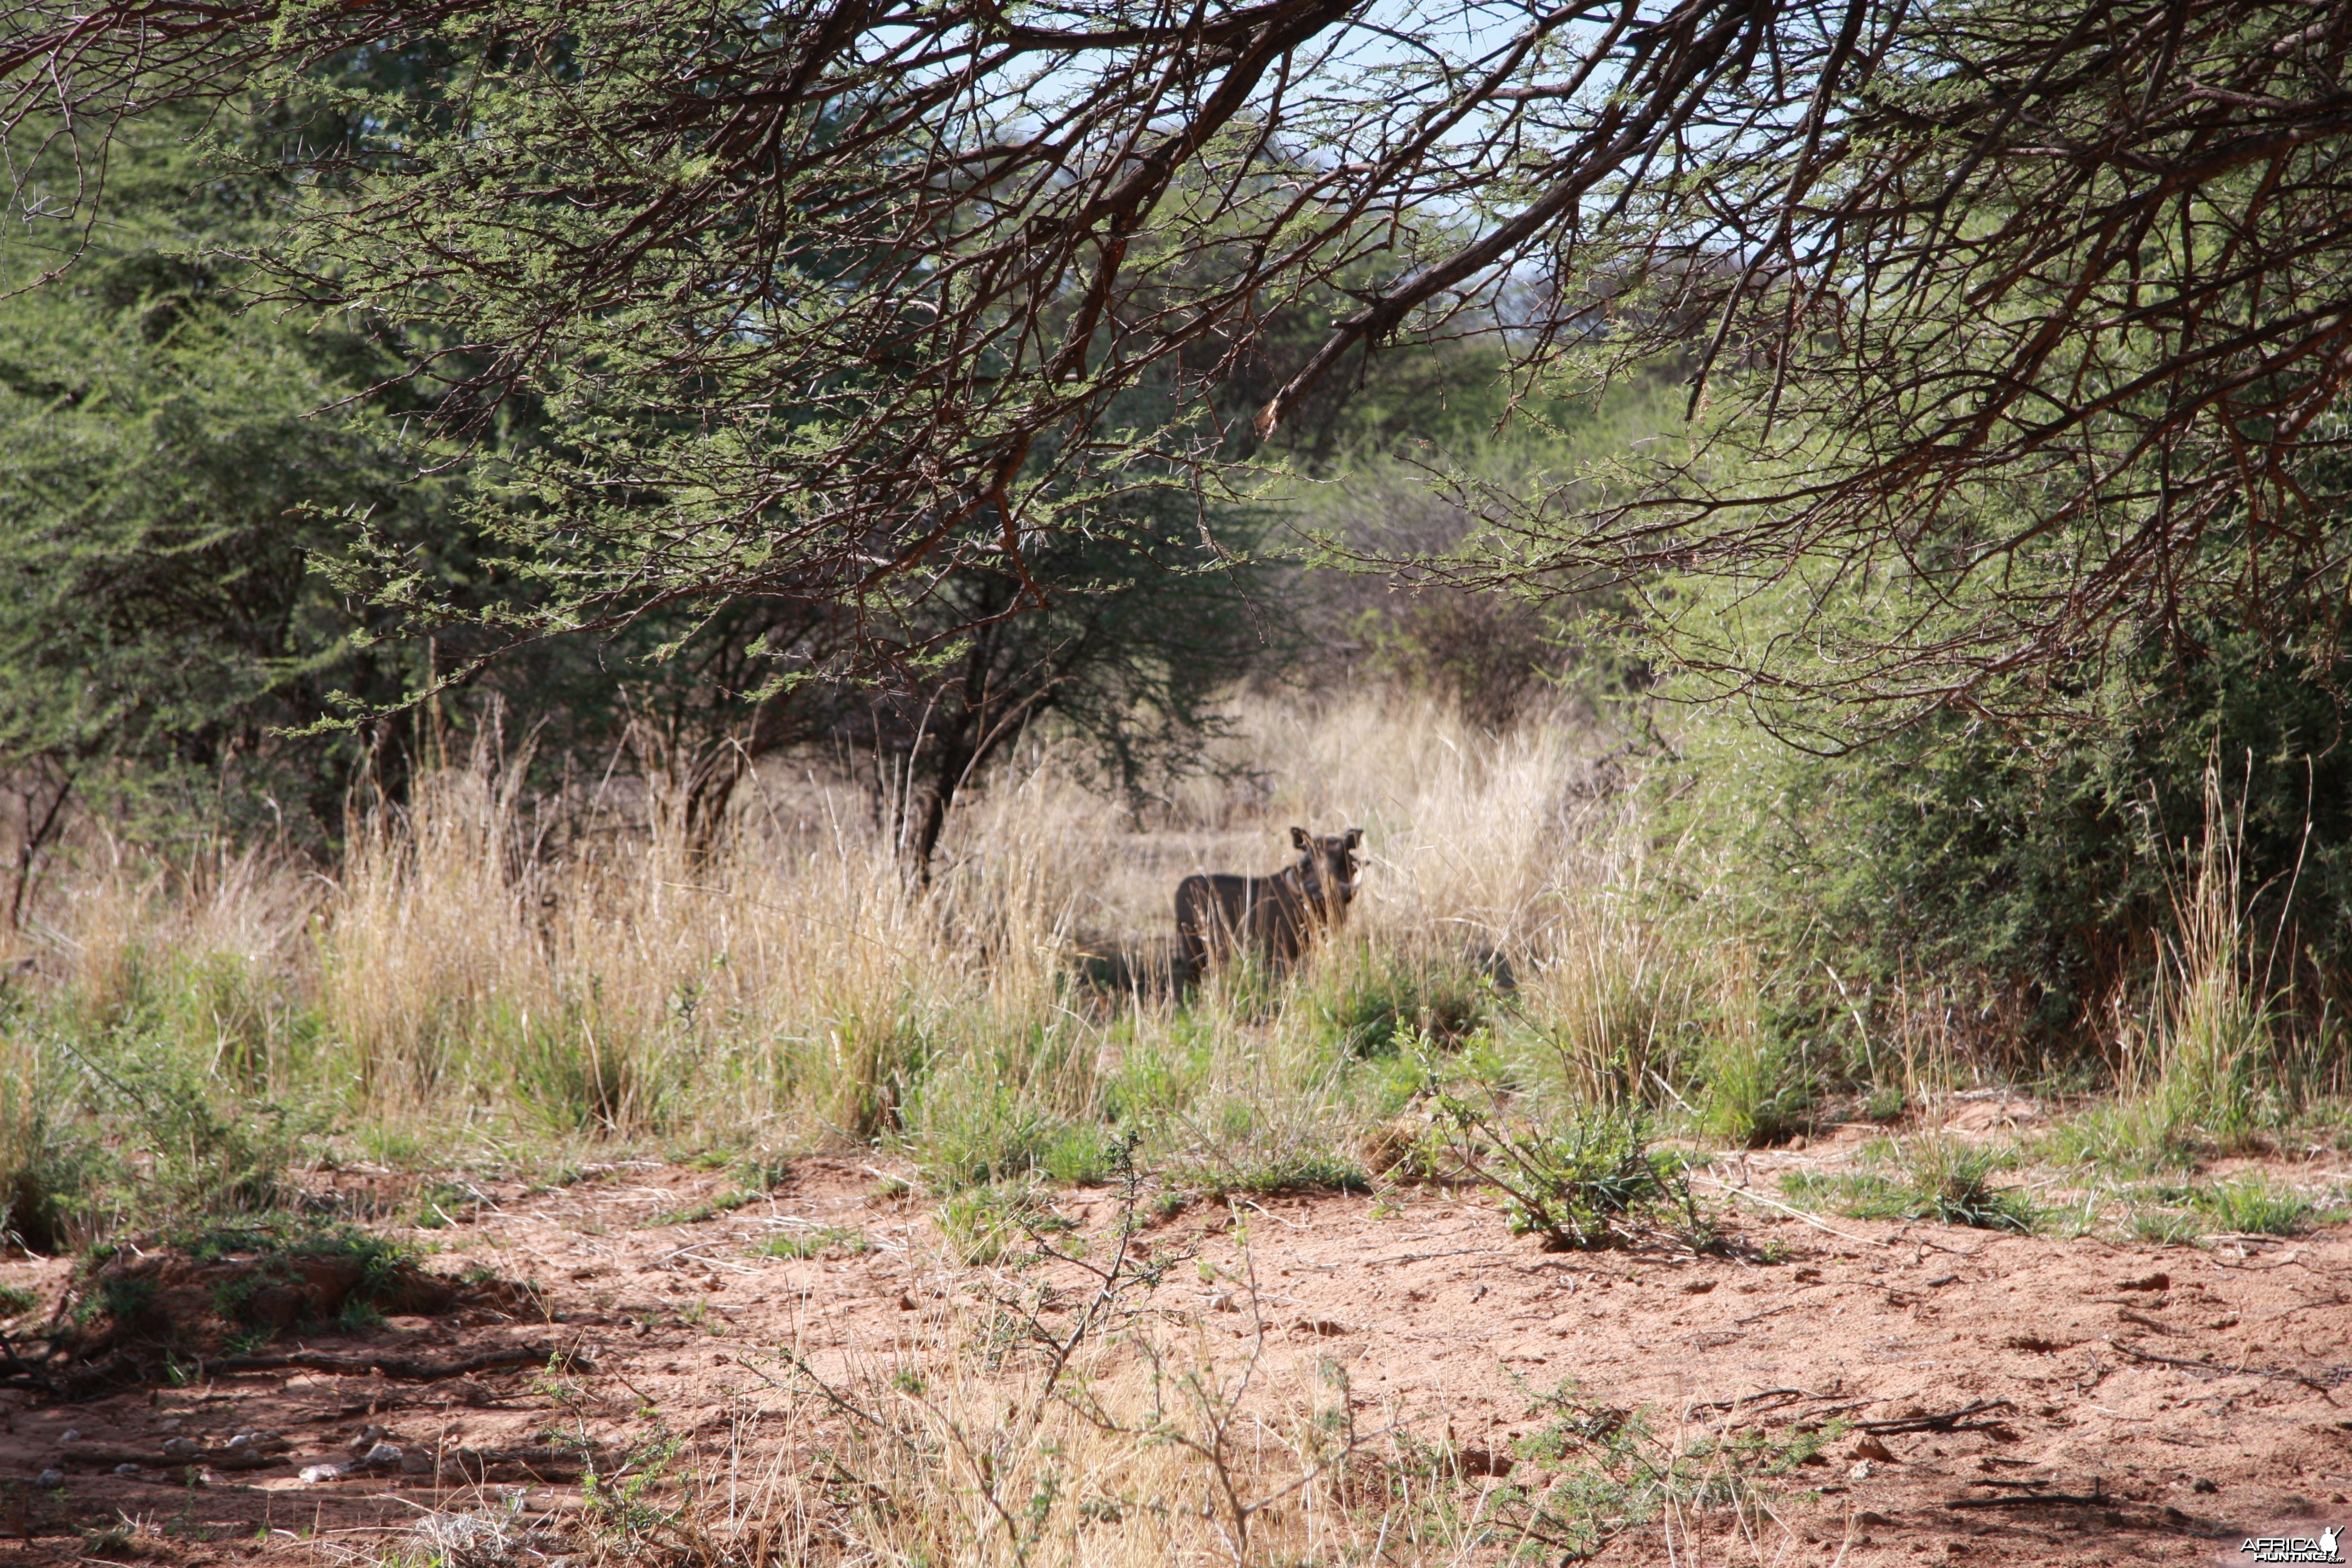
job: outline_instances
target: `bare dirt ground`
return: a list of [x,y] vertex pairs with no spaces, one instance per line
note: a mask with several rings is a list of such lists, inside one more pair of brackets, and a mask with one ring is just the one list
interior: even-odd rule
[[[1544,1254],[1472,1193],[1291,1196],[1186,1208],[1142,1234],[1166,1270],[1153,1304],[1237,1342],[1262,1333],[1272,1359],[1342,1361],[1358,1405],[1503,1469],[1514,1440],[1536,1429],[1531,1396],[1571,1381],[1589,1401],[1699,1426],[1855,1423],[1784,1489],[1770,1562],[2243,1563],[2242,1540],[2352,1523],[2352,1232],[2165,1247],[1791,1215],[1769,1207],[1779,1168],[1838,1158],[1834,1135],[1806,1151],[1748,1157],[1748,1201],[1717,1194],[1768,1262],[1633,1253]],[[760,1427],[747,1414],[791,1396],[770,1383],[759,1348],[793,1345],[820,1372],[898,1344],[959,1309],[975,1272],[948,1263],[920,1205],[877,1194],[874,1166],[813,1158],[758,1204],[679,1224],[675,1217],[730,1185],[703,1172],[654,1163],[609,1166],[568,1187],[491,1189],[455,1226],[415,1233],[446,1272],[484,1265],[545,1289],[539,1321],[483,1309],[292,1345],[321,1364],[214,1373],[69,1405],[9,1394],[0,1415],[0,1563],[151,1556],[181,1563],[354,1560],[420,1515],[504,1489],[539,1514],[576,1506],[582,1485],[564,1433],[618,1447],[649,1407],[709,1462]],[[872,1250],[802,1259],[765,1256],[761,1245],[815,1226],[863,1236]],[[1664,1535],[1633,1531],[1602,1550],[1604,1563],[1673,1562]],[[0,1280],[56,1294],[65,1262],[0,1263]],[[1111,1195],[1082,1191],[1061,1201],[1083,1231],[1109,1223]],[[1198,1263],[1256,1279],[1251,1301],[1204,1278]],[[409,1457],[355,1465],[351,1445],[361,1436]],[[551,1380],[551,1347],[593,1368]],[[404,1376],[351,1370],[358,1358],[388,1358]],[[1252,1243],[1246,1268],[1234,1247],[1237,1218]],[[347,1467],[333,1479],[301,1479],[323,1463]]]

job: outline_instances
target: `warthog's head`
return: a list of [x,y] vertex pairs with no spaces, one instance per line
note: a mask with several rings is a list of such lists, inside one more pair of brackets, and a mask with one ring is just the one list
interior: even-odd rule
[[1343,916],[1356,891],[1359,869],[1359,848],[1364,837],[1361,829],[1350,828],[1339,833],[1314,835],[1295,825],[1290,830],[1294,847],[1302,852],[1297,867],[1307,900],[1325,921],[1336,924]]

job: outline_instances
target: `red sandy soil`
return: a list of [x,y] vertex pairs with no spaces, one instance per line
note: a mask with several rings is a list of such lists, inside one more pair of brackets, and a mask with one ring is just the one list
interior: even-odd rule
[[[1541,1252],[1473,1194],[1399,1192],[1384,1201],[1324,1194],[1189,1209],[1144,1233],[1166,1271],[1158,1303],[1242,1337],[1254,1315],[1223,1309],[1190,1258],[1234,1268],[1234,1216],[1251,1232],[1261,1321],[1279,1359],[1342,1358],[1366,1411],[1495,1455],[1534,1428],[1528,1394],[1572,1380],[1588,1399],[1689,1420],[1884,1422],[1979,1407],[1958,1429],[1887,1433],[1874,1458],[1849,1433],[1804,1478],[1818,1499],[1789,1506],[1777,1561],[1873,1563],[2247,1563],[2242,1540],[2352,1524],[2352,1233],[2160,1247],[1784,1215],[1759,1202],[1736,1202],[1742,1241],[1775,1259]],[[970,1274],[947,1263],[919,1204],[873,1196],[877,1171],[856,1161],[808,1159],[761,1203],[693,1224],[648,1225],[730,1184],[682,1166],[614,1165],[567,1189],[498,1188],[456,1228],[415,1233],[450,1270],[483,1264],[544,1287],[552,1321],[520,1321],[484,1308],[437,1320],[401,1319],[371,1337],[304,1341],[309,1350],[450,1361],[514,1345],[559,1345],[594,1358],[585,1384],[630,1392],[605,1407],[623,1414],[644,1399],[716,1462],[746,1405],[782,1400],[746,1363],[759,1345],[798,1344],[819,1369],[903,1342],[926,1316],[952,1311]],[[68,1405],[0,1394],[0,1563],[88,1561],[85,1530],[126,1517],[151,1528],[111,1555],[224,1563],[247,1556],[316,1561],[478,1495],[457,1475],[364,1475],[306,1484],[299,1466],[350,1459],[349,1439],[371,1423],[412,1453],[464,1448],[488,1482],[527,1488],[530,1509],[562,1510],[578,1486],[539,1434],[571,1426],[533,1365],[427,1381],[299,1368],[215,1376]],[[281,1434],[290,1451],[190,1485],[190,1465],[161,1451],[175,1436],[215,1455],[243,1431]],[[806,1261],[756,1256],[756,1244],[810,1223],[862,1232],[875,1250]],[[1747,1157],[1751,1193],[1777,1197],[1777,1170],[1838,1158],[1861,1131],[1801,1152]],[[1654,1530],[1618,1539],[1603,1563],[1668,1563],[1667,1542]],[[0,1281],[57,1292],[64,1262],[0,1263]],[[1082,1191],[1062,1204],[1082,1228],[1100,1228],[1115,1207],[1108,1194]],[[1950,1501],[2035,1492],[2098,1500],[1953,1510]],[[590,1426],[618,1445],[629,1431],[620,1415]],[[55,1467],[61,1489],[29,1484]]]

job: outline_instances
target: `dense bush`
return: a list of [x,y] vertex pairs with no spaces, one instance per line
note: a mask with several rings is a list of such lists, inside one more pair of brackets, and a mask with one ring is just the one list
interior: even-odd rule
[[2352,952],[2352,754],[2344,747],[2346,661],[2324,651],[2293,664],[2263,655],[2252,637],[2210,627],[2193,658],[2126,655],[2095,684],[2087,673],[2066,718],[2003,723],[1948,710],[1856,750],[1811,752],[1775,740],[1730,710],[1705,711],[1684,732],[1669,827],[1706,849],[1717,874],[1692,873],[1675,896],[1727,902],[1777,961],[1779,1026],[1794,1034],[1844,1028],[1865,996],[1884,1002],[1894,986],[1943,1000],[1947,1022],[2047,1066],[2079,1055],[2101,1032],[2104,1009],[2144,991],[2185,895],[2192,852],[2212,826],[2232,844],[2256,967],[2274,950],[2276,963],[2253,984],[2316,999],[2336,987]]
[[[341,595],[321,570],[347,557],[358,518],[418,576],[470,575],[478,566],[444,508],[448,487],[415,473],[397,425],[414,398],[356,414],[340,404],[389,374],[378,323],[289,303],[241,310],[236,257],[286,191],[282,180],[228,173],[198,147],[208,135],[255,159],[306,129],[285,113],[237,103],[215,115],[170,109],[125,124],[106,142],[106,204],[90,230],[32,221],[0,257],[0,770],[115,803],[204,816],[231,831],[336,830],[354,773],[383,762],[356,736],[289,735],[359,703],[395,697],[414,676],[411,651],[379,641],[392,617]],[[87,181],[91,150],[33,125],[10,141],[28,208]],[[56,811],[27,814],[23,836],[39,842],[61,825]]]

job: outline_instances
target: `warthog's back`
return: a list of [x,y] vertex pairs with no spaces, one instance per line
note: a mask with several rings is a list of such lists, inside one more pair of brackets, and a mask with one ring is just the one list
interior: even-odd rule
[[1221,874],[1193,874],[1178,885],[1176,905],[1178,934],[1187,965],[1195,976],[1203,973],[1212,956],[1243,945],[1257,949],[1280,961],[1297,957],[1296,919],[1289,919],[1281,878]]

